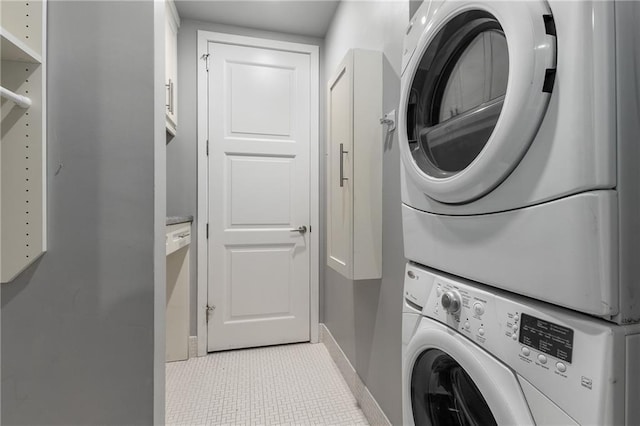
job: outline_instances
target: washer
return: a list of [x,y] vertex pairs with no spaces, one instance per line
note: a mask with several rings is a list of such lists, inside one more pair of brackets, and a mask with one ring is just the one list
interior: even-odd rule
[[636,2],[566,1],[489,2],[480,0],[425,1],[412,20],[405,39],[399,113],[399,142],[402,160],[402,188],[405,254],[408,259],[463,277],[604,318],[621,324],[640,321],[640,263],[633,258],[640,250],[640,214],[639,129],[640,81],[634,71],[640,58],[640,6]]
[[561,308],[458,279],[408,263],[404,289],[403,336],[403,425],[440,425],[461,424],[515,425],[640,424],[640,364],[640,325],[621,326]]

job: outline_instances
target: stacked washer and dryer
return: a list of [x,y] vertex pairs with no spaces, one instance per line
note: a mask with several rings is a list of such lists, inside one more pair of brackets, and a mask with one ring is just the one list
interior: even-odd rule
[[402,190],[405,255],[408,259],[403,320],[403,416],[406,425],[640,424],[640,289],[640,12],[638,2],[533,0],[520,2],[451,0],[425,1],[415,14],[407,30],[403,55],[399,134],[402,163]]

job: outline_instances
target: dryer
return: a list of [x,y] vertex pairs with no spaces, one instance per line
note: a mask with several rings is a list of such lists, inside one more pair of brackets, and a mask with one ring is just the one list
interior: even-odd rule
[[405,254],[408,259],[453,274],[620,323],[640,321],[640,264],[633,257],[640,249],[640,173],[636,164],[639,154],[640,80],[635,73],[640,56],[640,7],[636,2],[560,1],[493,2],[478,0],[425,1],[412,20],[405,39],[399,117],[399,140],[402,162],[402,189]]
[[534,425],[622,424],[631,425],[640,424],[640,363],[640,325],[623,326],[463,280],[409,263],[406,268],[403,321],[403,425],[410,425]]

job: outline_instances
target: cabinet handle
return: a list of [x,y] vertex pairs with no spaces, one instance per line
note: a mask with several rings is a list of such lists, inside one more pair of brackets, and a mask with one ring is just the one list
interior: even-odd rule
[[166,106],[168,111],[171,112],[171,79],[169,79],[169,81],[165,86],[167,90],[167,102],[165,106]]
[[173,82],[170,78],[167,85],[166,83],[165,86],[167,88],[168,94],[167,99],[168,97],[168,102],[166,105],[168,112],[172,114],[174,113],[174,84]]
[[174,84],[172,80],[170,80],[170,111],[173,115],[174,111]]
[[169,83],[169,111],[172,115],[173,113],[173,82],[170,78]]
[[344,176],[344,154],[345,154],[349,153],[343,149],[343,143],[340,143],[340,163],[339,161],[340,169],[340,187],[344,187],[344,181],[349,179],[345,177]]

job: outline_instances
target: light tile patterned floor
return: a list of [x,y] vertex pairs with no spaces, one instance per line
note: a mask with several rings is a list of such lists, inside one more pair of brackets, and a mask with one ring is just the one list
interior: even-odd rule
[[167,374],[166,423],[172,425],[368,425],[367,421],[324,345],[304,343],[215,353],[181,362],[167,363]]

